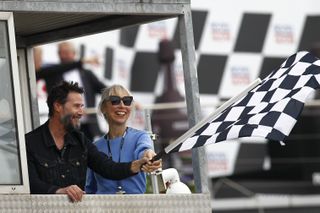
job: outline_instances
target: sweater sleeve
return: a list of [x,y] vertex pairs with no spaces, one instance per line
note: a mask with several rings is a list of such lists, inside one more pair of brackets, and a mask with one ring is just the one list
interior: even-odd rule
[[150,137],[147,133],[143,132],[137,139],[137,143],[136,148],[134,152],[135,159],[141,159],[144,153],[147,149],[152,149],[153,147],[153,143]]

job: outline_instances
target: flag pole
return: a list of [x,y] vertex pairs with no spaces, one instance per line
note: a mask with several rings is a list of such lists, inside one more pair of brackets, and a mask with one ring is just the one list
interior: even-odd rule
[[161,155],[156,158],[162,158],[160,157],[164,154],[168,153],[177,146],[183,142],[194,134],[196,130],[208,122],[212,121],[213,120],[223,111],[228,107],[234,103],[239,100],[251,90],[257,86],[258,84],[262,82],[260,78],[259,78],[254,81],[245,89],[242,92],[235,96],[231,98],[223,104],[216,110],[207,117],[199,122],[186,132],[178,138],[172,143],[167,146],[164,150],[164,153],[162,150],[159,154]]

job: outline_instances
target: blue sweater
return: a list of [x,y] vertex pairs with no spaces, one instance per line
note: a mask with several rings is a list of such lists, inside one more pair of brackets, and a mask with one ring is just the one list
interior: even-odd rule
[[[98,150],[104,153],[110,157],[112,156],[112,160],[116,162],[130,162],[134,160],[140,159],[143,155],[144,151],[153,147],[151,138],[147,132],[131,128],[127,128],[126,132],[124,137],[118,137],[110,140],[103,137],[94,142]],[[85,189],[87,193],[92,194],[115,194],[118,190],[118,186],[122,187],[126,194],[140,194],[146,192],[146,175],[142,172],[138,173],[138,174],[122,180],[116,181],[104,178],[98,174],[93,172],[92,170],[88,169],[87,172],[86,184]],[[111,151],[108,148],[108,140],[110,145]],[[123,144],[121,149],[121,143]]]

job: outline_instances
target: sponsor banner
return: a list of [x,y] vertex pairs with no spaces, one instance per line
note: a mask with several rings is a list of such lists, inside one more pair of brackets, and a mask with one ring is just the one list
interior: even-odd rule
[[231,141],[223,143],[219,143],[209,146],[205,146],[206,153],[207,157],[208,175],[208,176],[212,178],[216,177],[227,176],[232,175],[234,172],[234,167],[237,157],[238,151],[241,145],[239,142],[235,141]]
[[136,49],[137,49],[141,51],[152,51],[154,52],[158,50],[158,45],[160,40],[163,39],[171,39],[173,34],[176,27],[176,25],[177,19],[169,19],[171,20],[166,20],[162,21],[154,22],[140,26],[136,41],[134,47]]
[[230,56],[228,60],[226,69],[223,74],[222,81],[220,86],[219,93],[220,97],[225,98],[230,98],[236,95],[241,91],[242,91],[253,81],[258,78],[259,71],[261,63],[262,57],[258,54],[254,54],[241,53],[237,54],[234,54]]
[[239,23],[241,20],[241,15],[242,15],[241,11],[234,11],[227,16],[225,14],[223,11],[216,11],[213,13],[209,13],[208,18],[206,22],[205,27],[200,45],[200,51],[205,54],[209,53],[214,54],[227,54],[233,51],[233,48],[239,28]]

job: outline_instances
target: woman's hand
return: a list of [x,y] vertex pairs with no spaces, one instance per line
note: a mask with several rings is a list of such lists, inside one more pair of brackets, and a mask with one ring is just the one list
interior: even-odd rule
[[147,158],[149,160],[146,164],[142,165],[141,169],[142,171],[150,173],[150,172],[154,172],[156,170],[160,169],[162,166],[162,160],[154,161],[153,162],[151,161],[156,154],[152,149],[149,149],[145,150],[145,151],[143,156]]
[[144,151],[143,157],[146,157],[150,160],[157,154],[151,149],[148,149]]

